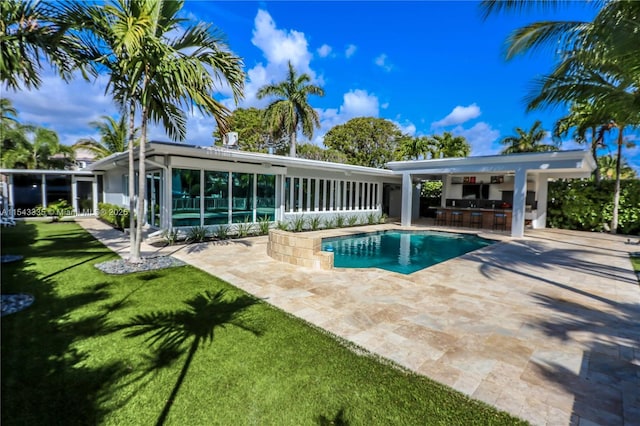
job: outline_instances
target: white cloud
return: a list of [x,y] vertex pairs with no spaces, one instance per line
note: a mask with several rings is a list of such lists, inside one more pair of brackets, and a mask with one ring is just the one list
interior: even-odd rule
[[317,48],[318,55],[323,58],[327,57],[330,53],[331,53],[332,49],[329,45],[325,44],[323,44],[318,50]]
[[354,55],[357,49],[357,46],[352,44],[349,44],[346,49],[345,52],[346,59],[347,58],[349,58]]
[[388,57],[387,56],[387,55],[383,53],[377,57],[376,57],[374,61],[376,65],[384,69],[385,71],[390,72],[393,68],[393,66],[387,62]]
[[389,103],[388,102],[386,102],[384,103],[380,106],[382,109],[387,109],[389,107]]
[[488,124],[484,122],[479,122],[469,129],[459,126],[455,127],[451,132],[452,134],[465,137],[467,141],[471,146],[471,155],[473,156],[492,155],[497,154],[501,151],[501,147],[498,142],[498,138],[500,134],[499,130],[494,129]]
[[452,112],[442,119],[438,121],[432,123],[431,127],[434,128],[442,127],[452,125],[461,124],[469,120],[479,117],[481,114],[480,108],[474,103],[466,107],[462,106],[456,106],[452,111]]
[[416,134],[416,126],[412,123],[408,121],[405,121],[405,125],[397,121],[393,120],[390,120],[395,124],[396,124],[402,133],[411,136],[415,136]]

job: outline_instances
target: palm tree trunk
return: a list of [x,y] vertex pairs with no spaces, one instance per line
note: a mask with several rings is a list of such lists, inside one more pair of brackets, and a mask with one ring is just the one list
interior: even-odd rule
[[135,244],[131,251],[137,256],[138,261],[140,261],[140,256],[142,237],[142,228],[146,221],[145,218],[144,206],[146,195],[146,166],[145,162],[146,158],[146,139],[148,115],[148,109],[145,105],[142,110],[141,125],[141,137],[139,146],[138,183],[138,200],[136,212],[138,219],[136,223]]
[[130,101],[129,122],[128,151],[129,167],[128,193],[129,191],[129,214],[130,222],[129,226],[130,240],[130,253],[129,260],[133,262],[139,262],[139,256],[134,258],[135,235],[136,231],[135,198],[135,178],[134,137],[134,130],[135,105],[134,100]]
[[614,201],[611,225],[611,233],[613,234],[617,233],[620,192],[621,180],[620,172],[622,159],[622,154],[621,156],[623,141],[623,135],[624,125],[619,124],[619,131],[617,145],[617,152],[616,175],[616,179],[614,193]]
[[296,133],[294,130],[290,135],[290,152],[289,156],[292,157],[296,157]]
[[591,153],[596,165],[594,172],[594,180],[596,184],[599,184],[601,180],[601,176],[600,171],[598,164],[597,149],[597,129],[594,125],[592,128],[592,134]]

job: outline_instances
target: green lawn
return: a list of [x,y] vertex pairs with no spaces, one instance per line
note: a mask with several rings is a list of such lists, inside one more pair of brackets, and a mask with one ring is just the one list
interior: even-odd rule
[[37,299],[29,309],[2,318],[2,424],[102,424],[125,425],[172,424],[178,425],[241,424],[308,425],[314,424],[389,425],[460,424],[517,424],[519,420],[422,377],[401,370],[376,358],[355,352],[331,336],[248,295],[217,278],[189,266],[119,277],[103,274],[92,265],[117,257],[74,223],[47,224],[30,222],[2,230],[2,254],[24,254],[25,261],[2,265],[2,293],[31,292]]

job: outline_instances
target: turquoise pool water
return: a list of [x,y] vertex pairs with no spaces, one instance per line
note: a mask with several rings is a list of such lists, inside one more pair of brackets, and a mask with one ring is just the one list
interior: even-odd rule
[[379,268],[404,274],[409,274],[444,261],[492,244],[493,241],[481,238],[475,235],[450,233],[431,231],[406,231],[392,230],[338,237],[324,238],[322,242],[322,251],[334,252],[334,266],[348,268]]

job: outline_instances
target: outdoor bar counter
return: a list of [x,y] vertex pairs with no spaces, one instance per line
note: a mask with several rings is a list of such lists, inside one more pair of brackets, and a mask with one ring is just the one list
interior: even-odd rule
[[487,208],[457,207],[438,207],[436,210],[436,225],[442,225],[458,227],[473,227],[491,229],[507,230],[511,229],[512,209],[495,208],[497,209]]

